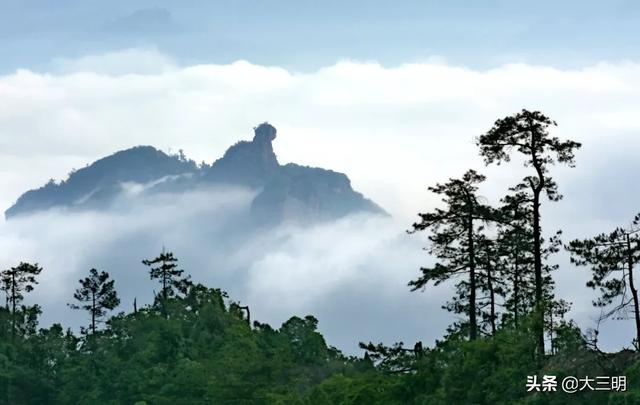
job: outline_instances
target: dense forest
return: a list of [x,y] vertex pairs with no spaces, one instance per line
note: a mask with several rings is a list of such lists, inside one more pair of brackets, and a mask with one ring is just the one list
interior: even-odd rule
[[[156,292],[154,303],[139,306],[134,302],[129,312],[113,313],[120,304],[116,281],[105,271],[90,268],[69,300],[69,310],[86,311],[88,323],[77,333],[58,324],[39,328],[40,305],[25,305],[24,298],[38,289],[38,276],[44,269],[37,264],[21,262],[1,273],[0,288],[6,296],[6,306],[0,309],[0,402],[10,404],[505,404],[640,404],[640,314],[634,269],[640,260],[640,216],[630,215],[631,225],[570,241],[562,241],[562,231],[543,221],[543,205],[563,198],[551,172],[556,164],[573,166],[579,143],[550,135],[556,123],[538,111],[523,111],[499,120],[475,141],[487,165],[522,161],[530,174],[515,181],[498,203],[490,204],[478,191],[487,178],[476,169],[429,188],[442,199],[441,207],[419,214],[419,219],[407,232],[427,235],[426,252],[436,260],[434,266],[421,268],[414,280],[407,280],[409,290],[420,292],[443,283],[455,283],[454,295],[442,308],[455,314],[457,319],[434,345],[362,342],[363,357],[347,356],[325,342],[314,316],[292,317],[277,328],[251,319],[251,308],[234,301],[224,291],[193,282],[172,253],[164,250],[156,257],[142,261],[150,276],[149,289]],[[571,304],[555,294],[553,272],[558,269],[551,257],[566,249],[577,271],[588,271],[592,276],[586,287],[601,293],[593,304],[601,322],[611,317],[628,319],[636,325],[637,335],[628,347],[616,353],[603,353],[598,347],[598,327],[583,331],[567,317]],[[576,377],[578,385],[570,390],[560,383],[566,377]],[[428,322],[429,308],[425,308],[425,317],[415,322]]]

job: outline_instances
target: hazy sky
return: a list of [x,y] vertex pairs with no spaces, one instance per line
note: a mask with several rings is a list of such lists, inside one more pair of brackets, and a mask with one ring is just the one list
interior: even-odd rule
[[[368,218],[349,218],[339,223],[311,229],[279,228],[270,244],[250,239],[229,257],[220,252],[198,253],[208,248],[202,231],[166,222],[154,223],[181,202],[185,204],[184,224],[197,224],[201,210],[221,210],[229,204],[193,194],[155,209],[69,217],[54,213],[14,224],[0,223],[0,267],[21,259],[37,260],[47,267],[47,287],[40,298],[62,313],[75,281],[89,265],[101,266],[127,280],[132,271],[146,279],[135,254],[109,256],[112,247],[123,248],[147,229],[172,230],[171,236],[139,242],[145,256],[169,238],[185,263],[201,270],[196,276],[233,292],[244,302],[258,307],[257,318],[278,324],[292,314],[316,313],[331,344],[353,349],[358,340],[433,340],[441,335],[448,320],[441,309],[448,292],[409,293],[406,283],[428,259],[420,249],[422,239],[403,236],[418,211],[431,209],[436,203],[425,187],[473,168],[489,175],[481,193],[493,202],[523,176],[517,165],[485,168],[472,141],[498,118],[523,108],[540,109],[559,122],[553,134],[583,142],[575,169],[556,170],[564,201],[543,205],[546,231],[563,228],[567,240],[626,224],[638,211],[637,157],[640,146],[639,3],[630,1],[588,2],[332,2],[291,1],[163,2],[70,2],[0,1],[0,205],[4,210],[23,192],[122,148],[147,143],[173,152],[180,148],[196,160],[213,161],[238,139],[250,139],[253,126],[267,119],[279,129],[273,145],[281,163],[294,162],[346,172],[355,187],[391,213],[394,219],[381,222]],[[590,326],[592,292],[583,287],[588,272],[571,267],[564,256],[557,259],[563,266],[556,275],[559,295],[574,302],[573,316],[585,327]],[[628,323],[617,322],[601,337],[608,347],[627,345],[632,334]],[[224,267],[244,269],[236,278],[220,273]]]
[[229,63],[241,58],[260,64],[284,66],[296,70],[311,70],[334,63],[340,59],[374,60],[387,65],[439,56],[457,64],[484,68],[515,61],[577,67],[604,59],[614,61],[637,59],[640,50],[638,32],[640,4],[635,0],[581,1],[522,1],[498,0],[476,1],[387,0],[367,1],[264,0],[176,1],[144,0],[120,2],[59,0],[54,2],[1,0],[0,7],[0,72],[27,66],[46,70],[54,59],[60,57],[74,58],[86,54],[135,47],[155,47],[161,52],[173,55],[182,63]]

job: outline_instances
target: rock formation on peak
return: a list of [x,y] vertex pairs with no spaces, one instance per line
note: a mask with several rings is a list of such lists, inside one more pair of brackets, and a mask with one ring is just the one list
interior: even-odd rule
[[208,181],[235,184],[240,184],[254,187],[262,186],[272,177],[278,173],[279,164],[271,143],[276,137],[276,129],[266,122],[253,129],[255,134],[252,141],[241,141],[230,147],[221,158],[214,162],[210,169],[204,174],[204,178]]
[[275,140],[277,132],[276,128],[271,125],[267,122],[265,122],[254,128],[254,135],[253,142],[263,143],[267,143],[270,145],[273,140]]
[[229,148],[222,157],[209,166],[198,167],[195,163],[181,155],[168,155],[150,146],[139,146],[105,157],[82,169],[70,173],[68,179],[59,183],[52,181],[37,189],[28,191],[18,198],[17,202],[4,213],[7,219],[53,208],[80,209],[108,209],[110,205],[123,191],[123,184],[152,184],[144,189],[149,192],[157,191],[179,193],[209,185],[228,185],[249,187],[258,193],[251,205],[251,213],[258,224],[275,224],[287,220],[326,220],[361,211],[384,214],[381,208],[352,189],[349,178],[344,174],[319,168],[308,167],[294,164],[280,165],[274,152],[272,142],[276,139],[277,129],[265,121],[254,129],[254,138],[250,141],[240,141]]

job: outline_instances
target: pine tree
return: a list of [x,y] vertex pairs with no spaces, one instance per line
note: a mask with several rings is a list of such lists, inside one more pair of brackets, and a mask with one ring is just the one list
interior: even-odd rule
[[419,214],[421,221],[413,224],[412,232],[430,230],[431,234],[428,238],[431,244],[427,251],[440,260],[432,268],[421,268],[422,275],[418,279],[408,282],[413,291],[423,289],[430,281],[437,285],[447,280],[457,278],[462,275],[469,276],[457,283],[457,296],[444,308],[457,313],[466,313],[468,317],[468,335],[470,340],[476,339],[478,331],[477,309],[477,297],[478,283],[477,264],[478,248],[476,244],[482,229],[482,223],[486,221],[490,208],[478,202],[477,185],[485,180],[485,176],[469,169],[461,179],[450,179],[446,184],[437,184],[429,190],[443,197],[442,201],[447,205],[445,209],[436,208],[433,212]]
[[190,277],[182,277],[184,270],[178,269],[177,263],[178,259],[174,257],[173,253],[164,251],[163,249],[162,253],[154,259],[143,260],[142,263],[149,267],[150,280],[157,280],[161,285],[161,290],[157,297],[161,302],[162,310],[166,317],[166,305],[168,299],[175,296],[179,293],[186,294],[188,288],[191,284]]
[[511,159],[510,152],[514,149],[526,157],[525,166],[534,168],[534,174],[526,177],[524,181],[528,186],[532,196],[532,215],[535,291],[538,358],[540,362],[545,354],[544,343],[544,304],[543,249],[542,245],[540,208],[542,195],[545,194],[549,200],[556,201],[562,198],[557,189],[557,185],[549,174],[549,167],[558,162],[574,167],[574,151],[581,147],[580,143],[572,141],[561,141],[556,137],[551,137],[548,131],[549,127],[558,125],[554,121],[536,110],[532,112],[524,109],[519,113],[497,120],[489,131],[478,138],[477,143],[480,148],[480,154],[484,157],[486,164],[507,162]]
[[17,318],[17,306],[24,298],[23,293],[31,292],[37,284],[36,276],[40,274],[43,269],[36,264],[21,262],[17,267],[13,267],[0,273],[1,290],[5,292],[7,308],[11,308],[12,322],[12,333],[15,337]]
[[[522,316],[534,311],[536,307],[536,296],[533,248],[532,203],[533,199],[525,184],[520,184],[510,189],[513,193],[508,195],[501,200],[503,204],[499,211],[497,242],[502,270],[501,274],[506,286],[505,312],[503,316],[503,322],[513,323],[514,328],[518,328]],[[541,237],[543,267],[542,272],[543,299],[545,316],[549,316],[553,308],[558,308],[563,305],[563,300],[555,301],[553,290],[555,285],[551,273],[558,268],[558,264],[548,264],[548,258],[552,255],[557,253],[561,244],[561,231],[557,231],[548,241]],[[548,334],[552,335],[554,331],[550,330]],[[546,326],[554,323],[545,322]]]
[[618,228],[610,233],[602,233],[590,239],[572,241],[565,247],[571,254],[572,263],[582,266],[591,266],[592,279],[587,282],[587,286],[593,289],[599,289],[601,294],[597,300],[593,302],[594,306],[604,308],[614,304],[614,300],[620,300],[607,312],[603,313],[603,318],[618,316],[625,318],[629,316],[634,319],[636,328],[635,346],[640,348],[640,312],[638,291],[633,273],[636,266],[640,261],[640,213],[633,219],[630,229]]
[[108,311],[114,309],[120,304],[120,300],[114,287],[114,280],[110,280],[109,274],[103,271],[99,272],[94,268],[91,268],[89,277],[79,280],[81,287],[77,289],[74,294],[74,298],[84,305],[68,304],[72,309],[82,309],[89,312],[91,316],[91,323],[90,328],[93,335],[96,331],[96,323],[101,321]]
[[476,243],[478,250],[477,260],[479,277],[478,289],[481,294],[478,298],[478,311],[481,321],[481,329],[485,334],[494,335],[498,327],[498,315],[500,304],[505,295],[504,272],[498,251],[499,245],[493,240],[484,235],[480,235]]
[[512,324],[517,329],[523,316],[533,309],[535,301],[535,287],[533,267],[533,234],[531,224],[530,201],[526,194],[520,191],[517,186],[511,190],[515,193],[506,196],[501,200],[502,204],[499,211],[500,215],[497,234],[497,255],[499,256],[502,279],[505,285],[505,299],[504,304],[505,310],[502,321]]
[[557,332],[558,328],[562,327],[565,322],[564,316],[571,308],[571,303],[563,299],[558,299],[556,300],[554,296],[549,296],[547,299],[547,304],[545,310],[545,326],[549,337],[551,354],[556,354],[556,349],[554,346],[554,342],[557,337]]

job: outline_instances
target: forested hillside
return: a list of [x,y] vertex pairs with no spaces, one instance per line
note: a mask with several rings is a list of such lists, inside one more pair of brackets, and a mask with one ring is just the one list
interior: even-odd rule
[[[148,285],[160,292],[153,305],[136,308],[134,303],[130,311],[103,318],[117,296],[117,285],[105,273],[91,272],[79,284],[74,305],[83,303],[88,316],[87,326],[78,335],[58,324],[38,329],[39,306],[20,306],[20,298],[10,295],[9,308],[0,308],[0,394],[0,403],[13,404],[381,404],[511,404],[515,403],[558,404],[630,404],[640,402],[640,391],[634,383],[640,378],[640,366],[636,353],[622,352],[615,355],[601,353],[590,346],[576,327],[568,323],[556,327],[553,352],[538,366],[535,361],[535,336],[532,319],[524,315],[518,326],[504,325],[493,336],[484,336],[472,341],[454,332],[431,348],[365,345],[367,354],[358,358],[346,356],[328,344],[317,330],[318,322],[313,316],[293,317],[277,328],[249,319],[250,308],[237,304],[221,290],[190,283],[184,275],[171,274],[174,262],[163,261],[160,255],[158,285]],[[573,394],[541,392],[533,396],[525,390],[526,376],[538,373],[562,375],[627,375],[631,391],[614,393],[587,390]],[[16,274],[33,274],[37,266],[24,263],[16,267]],[[22,291],[38,286],[35,278],[30,282],[17,282]],[[167,280],[166,289],[162,288],[163,276]],[[92,313],[97,323],[90,322]]]

